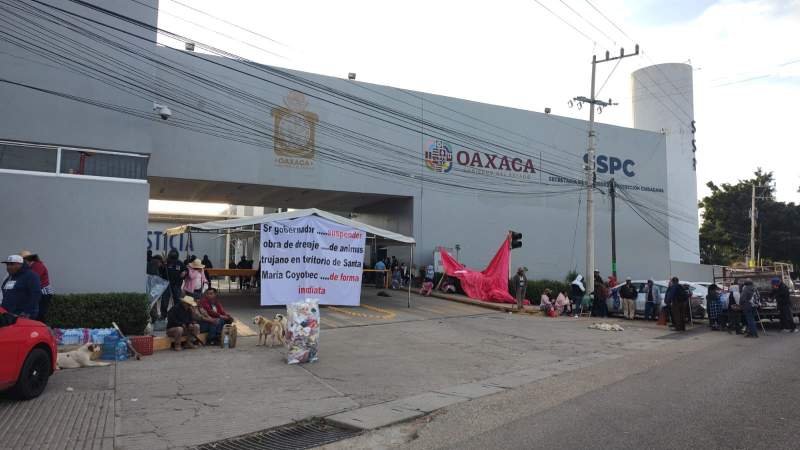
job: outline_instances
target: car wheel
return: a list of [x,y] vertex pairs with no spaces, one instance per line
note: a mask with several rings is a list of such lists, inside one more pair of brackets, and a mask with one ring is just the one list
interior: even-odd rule
[[34,348],[27,357],[24,363],[18,380],[11,392],[14,397],[25,400],[34,398],[40,395],[45,389],[51,373],[51,362],[49,354],[44,350],[40,348]]

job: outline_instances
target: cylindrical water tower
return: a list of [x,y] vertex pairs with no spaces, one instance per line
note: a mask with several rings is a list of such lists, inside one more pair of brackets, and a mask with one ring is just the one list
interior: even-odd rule
[[[633,123],[634,128],[662,132],[666,139],[667,182],[666,205],[670,214],[665,218],[668,225],[670,260],[689,263],[700,263],[697,205],[697,194],[695,128],[693,105],[693,81],[692,66],[685,64],[671,63],[645,67],[632,73]],[[660,208],[665,205],[653,205]]]

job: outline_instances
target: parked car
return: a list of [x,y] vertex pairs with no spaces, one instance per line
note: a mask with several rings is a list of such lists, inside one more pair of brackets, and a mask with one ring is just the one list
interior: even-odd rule
[[0,306],[0,391],[8,391],[15,397],[21,399],[29,399],[39,396],[45,389],[50,376],[56,371],[57,351],[56,342],[48,327],[41,322],[12,315]]
[[[703,318],[706,314],[706,310],[705,297],[707,293],[707,289],[696,283],[681,283],[690,294],[690,301],[693,318]],[[637,292],[637,296],[635,306],[637,315],[644,316],[646,297],[645,289],[647,280],[632,280],[632,284]],[[661,308],[665,306],[664,298],[669,284],[668,280],[658,280],[654,282],[661,304]],[[614,307],[614,297],[612,293],[607,300],[609,314],[622,314],[622,305],[620,300],[618,307]],[[618,291],[625,284],[623,283],[613,287],[611,291]]]
[[[632,280],[632,284],[636,290],[637,296],[635,304],[636,314],[644,317],[646,299],[645,288],[648,280]],[[622,314],[622,305],[621,298],[618,307],[614,307],[614,297],[612,293],[607,300],[607,303],[609,314]],[[666,281],[654,281],[654,286],[655,286],[663,307],[664,296],[666,292],[668,284]],[[623,283],[613,287],[611,291],[618,291],[625,284]]]

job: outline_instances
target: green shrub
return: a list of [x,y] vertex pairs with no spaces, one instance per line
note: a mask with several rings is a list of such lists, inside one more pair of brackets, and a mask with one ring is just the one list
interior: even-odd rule
[[[549,288],[551,292],[550,298],[554,300],[557,296],[559,292],[563,290],[569,296],[569,284],[562,281],[550,280],[545,279],[543,280],[528,280],[526,295],[527,299],[531,300],[532,304],[539,305],[540,303],[541,296],[545,289]],[[516,291],[515,287],[509,280],[509,291],[512,296],[516,296]]]
[[125,335],[137,335],[142,333],[148,322],[148,302],[146,294],[140,293],[108,293],[106,294],[81,294],[55,295],[46,318],[47,323],[53,328],[108,328],[112,326],[115,321]]

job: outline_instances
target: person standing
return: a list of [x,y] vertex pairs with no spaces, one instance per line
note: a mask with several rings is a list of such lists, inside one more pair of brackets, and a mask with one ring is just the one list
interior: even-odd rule
[[781,329],[785,332],[789,332],[794,333],[798,332],[797,328],[794,322],[794,318],[792,312],[792,308],[790,294],[788,287],[777,276],[771,280],[772,290],[772,297],[776,300],[779,313]]
[[169,285],[161,297],[160,318],[166,318],[168,313],[170,300],[176,305],[180,302],[182,295],[182,291],[181,287],[183,278],[187,275],[187,270],[184,264],[180,261],[178,251],[174,249],[169,251],[166,262],[161,270],[161,277],[168,281]]
[[645,320],[657,320],[659,312],[660,302],[661,301],[653,281],[654,280],[648,279],[645,288],[645,311],[644,316]]
[[593,305],[595,317],[608,317],[608,309],[607,305],[608,291],[607,287],[603,281],[599,271],[595,271],[594,276],[594,305]]
[[571,282],[570,287],[570,299],[573,305],[573,310],[576,318],[578,318],[581,311],[582,305],[582,301],[586,291],[585,287],[583,283],[583,275],[578,274],[575,279]]
[[685,319],[686,309],[688,305],[688,296],[686,291],[676,276],[671,279],[671,285],[668,291],[668,295],[670,294],[670,290],[672,291],[670,308],[671,312],[673,325],[676,331],[685,331]]
[[202,261],[203,266],[204,264],[205,270],[205,274],[206,278],[209,282],[209,287],[210,285],[211,277],[208,272],[208,269],[213,269],[213,265],[207,254],[204,254]]
[[386,275],[386,266],[383,260],[379,260],[374,266],[375,274],[375,285],[376,289],[381,289],[385,287],[385,282],[384,278]]
[[742,334],[741,320],[742,314],[742,309],[740,305],[741,295],[741,287],[737,284],[738,280],[734,280],[734,284],[731,285],[728,300],[728,332],[730,335],[733,330],[738,335]]
[[744,337],[758,338],[758,333],[755,319],[756,309],[756,295],[754,286],[752,280],[746,279],[742,288],[740,299],[740,306],[746,323],[747,331]]
[[527,290],[527,285],[526,268],[522,267],[519,267],[516,274],[512,278],[512,285],[514,286],[515,292],[516,308],[518,311],[522,311],[524,306],[524,302]]
[[195,259],[188,265],[188,272],[184,280],[182,288],[183,292],[197,300],[202,297],[203,289],[206,285],[210,287],[204,271],[204,266],[199,259]]
[[41,291],[41,298],[39,302],[39,308],[36,320],[44,322],[48,310],[54,294],[54,290],[50,282],[48,269],[41,260],[38,255],[27,250],[23,250],[20,254],[33,272],[39,275]]
[[715,284],[711,284],[708,288],[708,292],[706,298],[707,303],[706,307],[709,319],[709,325],[713,331],[720,331],[720,317],[722,309],[720,293],[719,292],[719,287]]
[[0,290],[2,290],[2,307],[11,314],[36,320],[38,316],[39,306],[41,298],[41,283],[37,274],[30,269],[21,255],[11,255],[2,263],[5,264],[8,275],[0,286]]
[[629,277],[628,276],[624,285],[620,288],[619,292],[623,303],[623,315],[626,320],[635,320],[635,302],[638,294]]

